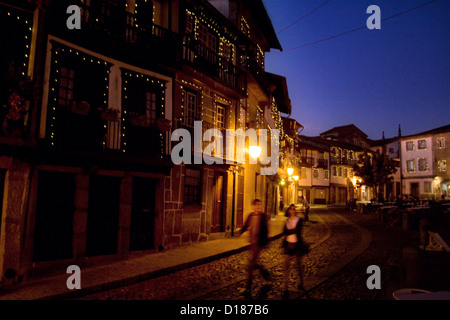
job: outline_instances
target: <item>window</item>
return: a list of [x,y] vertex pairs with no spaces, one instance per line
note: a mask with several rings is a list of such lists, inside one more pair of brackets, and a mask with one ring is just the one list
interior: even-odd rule
[[62,106],[68,107],[72,105],[72,102],[74,98],[74,85],[75,71],[71,69],[65,68],[67,67],[62,67],[60,73],[60,81],[58,95],[58,104]]
[[415,161],[413,160],[409,160],[406,162],[407,166],[407,171],[410,172],[414,172],[415,170]]
[[351,178],[353,177],[353,170],[354,169],[350,168],[348,170],[348,177]]
[[407,160],[406,163],[406,171],[409,172],[415,172],[415,161],[413,160]]
[[198,36],[197,40],[209,49],[214,51],[215,52],[217,51],[216,46],[216,37],[209,32],[206,26],[202,25],[203,24],[198,24]]
[[146,116],[148,119],[155,120],[156,118],[156,94],[153,92],[146,92],[145,107],[146,112]]
[[418,150],[422,150],[426,149],[426,140],[419,140],[418,143]]
[[345,179],[347,177],[348,173],[348,169],[347,168],[343,168],[342,173],[342,175]]
[[201,171],[198,169],[186,168],[184,186],[184,204],[200,204],[201,186]]
[[223,58],[228,61],[233,62],[231,63],[235,64],[235,48],[234,44],[229,42],[224,38],[222,38],[220,44],[222,49],[221,53]]
[[184,105],[185,110],[184,111],[184,124],[188,127],[194,128],[194,122],[197,118],[197,95],[193,92],[185,90],[184,89],[184,94],[185,98]]
[[314,169],[313,172],[313,178],[315,179],[319,179],[319,170],[318,169]]
[[413,141],[407,141],[406,144],[406,150],[409,151],[413,151],[414,149],[414,145]]
[[430,181],[425,181],[424,184],[424,192],[426,193],[430,193],[432,192],[431,183]]
[[447,170],[446,164],[446,160],[440,160],[439,159],[438,164],[439,171],[444,172]]
[[194,24],[194,19],[192,15],[188,13],[187,12],[186,19],[186,33],[191,34],[193,30]]
[[324,178],[325,180],[329,180],[329,170],[324,170]]
[[126,92],[127,106],[127,112],[134,125],[136,121],[145,126],[155,123],[156,119],[160,116],[163,107],[162,102],[162,90],[160,85],[149,84],[149,82],[141,80],[140,78],[132,78],[127,80]]
[[337,177],[338,175],[338,177],[342,177],[342,167],[338,167]]
[[422,159],[418,159],[418,167],[419,171],[428,171],[427,160],[426,158],[420,158]]
[[337,177],[337,168],[338,167],[334,166],[332,168],[332,173],[333,177]]
[[438,137],[437,142],[438,148],[441,149],[445,148],[445,138],[443,137],[439,138]]
[[224,105],[217,103],[217,120],[216,122],[217,128],[221,129],[225,129],[226,110]]
[[303,167],[301,169],[301,179],[307,179],[307,168]]
[[354,152],[353,151],[349,151],[348,154],[348,160],[354,160]]

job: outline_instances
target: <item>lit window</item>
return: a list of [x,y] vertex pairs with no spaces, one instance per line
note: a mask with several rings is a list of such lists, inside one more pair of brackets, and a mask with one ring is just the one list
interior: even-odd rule
[[439,171],[444,172],[447,170],[446,164],[446,160],[440,160],[439,159],[438,164]]
[[184,124],[188,127],[193,128],[194,126],[194,122],[197,118],[197,95],[193,92],[185,90],[184,91],[184,98],[185,96],[184,105]]
[[319,170],[318,169],[314,169],[313,172],[313,178],[315,179],[319,179]]
[[419,159],[418,160],[418,167],[419,171],[427,171],[428,169],[427,163],[427,159],[423,158]]
[[418,143],[418,148],[419,150],[423,150],[426,149],[426,140],[419,140]]
[[218,128],[221,129],[225,129],[225,116],[226,112],[225,107],[224,105],[218,103],[217,106],[217,121],[216,123]]
[[414,145],[413,141],[410,141],[406,142],[406,150],[409,151],[413,151],[414,149]]
[[407,160],[406,163],[406,170],[409,172],[414,172],[415,170],[415,161],[413,160]]

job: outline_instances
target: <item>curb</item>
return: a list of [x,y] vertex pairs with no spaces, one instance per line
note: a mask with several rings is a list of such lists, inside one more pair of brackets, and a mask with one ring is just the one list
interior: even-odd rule
[[[160,269],[116,280],[109,281],[100,284],[84,287],[78,290],[63,293],[51,294],[34,299],[35,300],[61,300],[79,298],[83,297],[83,296],[99,292],[118,288],[154,278],[166,275],[189,268],[197,266],[239,253],[249,250],[251,244],[246,244],[238,248],[211,255],[206,257],[173,266]],[[268,237],[268,241],[270,242],[282,237],[282,233]],[[2,300],[2,296],[0,294],[0,300]]]

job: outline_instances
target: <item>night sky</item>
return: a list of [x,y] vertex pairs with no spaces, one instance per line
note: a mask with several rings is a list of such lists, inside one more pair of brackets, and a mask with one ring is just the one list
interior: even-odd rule
[[[365,12],[370,5],[378,5],[381,10],[381,20],[431,1],[426,0],[323,0],[262,0],[283,48],[282,52],[272,49],[266,56],[266,71],[279,74],[286,77],[292,105],[292,117],[305,127],[301,134],[314,136],[334,127],[353,123],[373,139],[380,139],[384,130],[386,138],[396,136],[400,123],[403,135],[413,134],[450,124],[450,0],[440,0],[415,10],[381,22],[381,30],[369,30],[365,25],[370,15]],[[302,47],[304,45],[365,26],[359,30],[333,39]],[[303,16],[325,3],[327,3],[306,17]],[[286,29],[291,24],[303,17],[301,21]]]

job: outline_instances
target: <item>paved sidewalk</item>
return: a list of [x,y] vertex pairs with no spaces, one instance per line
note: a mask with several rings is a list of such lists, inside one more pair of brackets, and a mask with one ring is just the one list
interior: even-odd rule
[[[81,290],[68,290],[66,282],[70,275],[65,273],[57,276],[47,277],[42,279],[24,283],[14,286],[0,288],[0,300],[24,300],[47,299],[63,299],[72,298],[99,291],[114,288],[159,276],[204,263],[249,249],[248,233],[240,237],[226,238],[207,241],[162,252],[149,254],[136,258],[120,261],[99,266],[81,269]],[[274,219],[269,221],[269,239],[273,240],[281,236],[285,219],[284,215],[280,212]]]

